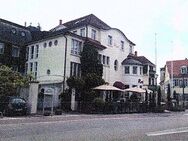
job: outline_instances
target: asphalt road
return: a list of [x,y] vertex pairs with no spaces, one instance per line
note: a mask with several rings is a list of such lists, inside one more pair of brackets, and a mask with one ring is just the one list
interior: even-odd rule
[[188,141],[188,116],[187,112],[183,112],[179,113],[169,113],[155,114],[151,113],[147,114],[139,114],[105,115],[67,115],[47,117],[32,117],[6,118],[0,119],[0,141]]

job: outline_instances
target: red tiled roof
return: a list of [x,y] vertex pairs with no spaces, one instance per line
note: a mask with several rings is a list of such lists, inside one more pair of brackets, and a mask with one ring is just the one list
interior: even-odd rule
[[[182,77],[180,70],[181,67],[183,66],[187,66],[188,68],[188,59],[184,59],[186,60],[178,60],[168,61],[167,60],[166,65],[168,69],[168,73],[169,71],[170,77],[172,75],[171,66],[173,66],[173,76],[176,77]],[[186,76],[188,76],[187,74]]]

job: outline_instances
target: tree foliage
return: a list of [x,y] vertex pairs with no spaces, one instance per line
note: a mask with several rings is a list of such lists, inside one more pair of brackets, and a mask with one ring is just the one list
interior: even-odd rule
[[23,76],[18,72],[14,72],[16,71],[10,70],[12,69],[6,66],[2,65],[0,67],[0,95],[14,95],[18,94],[19,89],[24,86],[28,85],[28,84],[30,77],[28,76]]
[[161,104],[161,89],[162,88],[158,87],[158,91],[157,94],[158,92],[158,96],[157,105],[160,106]]
[[170,84],[168,84],[167,91],[167,101],[170,102],[171,101],[171,97]]
[[94,73],[99,76],[102,77],[103,72],[103,68],[102,63],[101,65],[98,59],[98,53],[96,49],[91,45],[85,43],[83,48],[83,52],[81,54],[81,66],[82,76],[86,76],[89,73]]

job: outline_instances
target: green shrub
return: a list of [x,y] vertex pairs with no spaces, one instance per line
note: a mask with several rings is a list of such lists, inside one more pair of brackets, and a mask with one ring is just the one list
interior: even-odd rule
[[99,112],[99,113],[103,112],[105,104],[105,103],[102,98],[95,98],[93,102],[93,104],[95,112]]

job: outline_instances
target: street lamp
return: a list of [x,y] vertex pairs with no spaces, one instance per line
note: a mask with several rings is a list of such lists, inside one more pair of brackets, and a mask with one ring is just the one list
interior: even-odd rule
[[181,73],[183,81],[182,83],[183,89],[183,95],[182,93],[183,99],[183,109],[185,106],[185,99],[184,86],[185,88],[184,79],[184,75],[187,74],[187,66],[181,66]]

